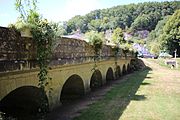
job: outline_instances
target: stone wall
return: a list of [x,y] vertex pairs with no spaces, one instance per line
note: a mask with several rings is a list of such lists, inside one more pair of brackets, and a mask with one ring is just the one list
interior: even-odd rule
[[[8,28],[0,27],[0,63],[1,69],[0,67],[0,72],[4,71],[15,70],[30,69],[36,67],[37,67],[36,54],[36,46],[32,38],[26,37],[21,37],[21,34],[17,31],[13,29]],[[52,66],[66,64],[72,64],[86,62],[95,60],[94,59],[94,53],[93,46],[92,46],[85,41],[76,39],[61,37],[60,36],[55,44],[53,50],[53,52],[50,64]],[[101,51],[101,60],[106,59],[109,57],[113,55],[113,53],[111,47],[109,46],[104,45]]]
[[[71,38],[67,38],[63,37],[58,39],[53,52],[52,58],[51,65],[62,64],[79,63],[87,61],[93,61],[94,59],[94,51],[93,46],[92,46],[85,41]],[[102,59],[106,57],[108,57],[112,56],[112,50],[110,46],[108,46],[104,45],[101,52]]]
[[[7,71],[12,70],[21,69],[26,66],[26,67],[30,67],[34,66],[35,62],[35,54],[36,48],[35,50],[35,45],[32,39],[30,38],[21,37],[20,33],[14,29],[7,28],[3,27],[0,27],[0,67],[0,71]],[[27,63],[28,60],[28,65]]]

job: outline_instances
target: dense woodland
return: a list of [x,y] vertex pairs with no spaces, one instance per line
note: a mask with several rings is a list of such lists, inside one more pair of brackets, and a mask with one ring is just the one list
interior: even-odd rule
[[[143,38],[138,38],[136,34],[138,32],[136,31],[141,31],[146,30],[150,32],[149,37],[148,35],[148,40],[146,41],[145,42],[152,53],[157,54],[162,50],[167,50],[172,54],[175,49],[171,46],[175,46],[179,55],[180,55],[179,43],[179,37],[175,38],[175,42],[171,42],[172,37],[169,39],[166,34],[170,34],[170,32],[178,32],[173,34],[174,35],[179,34],[176,36],[180,36],[180,27],[179,29],[180,20],[178,16],[180,11],[177,11],[175,15],[174,12],[179,9],[180,9],[180,1],[174,1],[170,2],[148,2],[136,4],[122,5],[117,6],[110,8],[98,10],[93,11],[83,16],[78,15],[72,18],[68,21],[63,23],[65,24],[63,26],[60,30],[61,34],[72,34],[76,32],[76,31],[80,31],[80,33],[86,33],[90,31],[94,31],[106,33],[104,32],[108,30],[113,30],[117,28],[121,28],[124,32],[128,33],[134,36],[132,39],[135,40],[135,39],[139,40]],[[176,25],[173,25],[177,26],[176,30],[172,31],[168,31],[167,29],[173,29],[172,25],[171,27],[168,27],[169,25],[174,23],[173,19],[176,19]],[[165,40],[171,41],[169,43],[165,42]],[[171,18],[171,16],[172,15],[175,17]],[[166,22],[168,22],[167,25],[166,24],[165,26]],[[166,30],[164,31],[165,28]],[[165,37],[166,36],[166,40]]]
[[134,30],[147,30],[151,31],[151,30],[155,29],[156,25],[158,21],[163,19],[166,15],[171,15],[175,12],[174,11],[180,8],[180,2],[176,1],[172,2],[160,2],[162,3],[156,2],[149,2],[136,4],[122,5],[106,9],[98,10],[93,11],[83,16],[78,15],[72,18],[68,21],[67,20],[66,27],[67,33],[70,33],[74,31],[79,30],[83,33],[88,32],[86,31],[94,30],[100,32],[105,31],[109,29],[114,29],[118,27],[125,29],[130,28]]

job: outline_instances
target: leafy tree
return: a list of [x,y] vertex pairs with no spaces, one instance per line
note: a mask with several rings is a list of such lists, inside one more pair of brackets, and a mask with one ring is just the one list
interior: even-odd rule
[[126,42],[124,39],[124,37],[123,32],[121,28],[116,28],[113,32],[112,36],[112,40],[113,40],[115,44],[122,44]]
[[55,32],[56,36],[59,36],[57,37],[64,35],[68,34],[67,33],[67,32],[63,25],[60,25],[63,23],[58,22],[60,23],[51,22],[50,25],[54,30],[53,31]]
[[161,50],[161,44],[160,43],[156,41],[153,41],[149,43],[148,46],[150,49],[150,53],[154,54],[155,55],[159,55],[159,54]]
[[170,16],[165,16],[167,17],[163,17],[165,18],[157,23],[159,24],[157,24],[155,30],[152,30],[150,34],[148,35],[147,42],[147,46],[151,53],[158,55],[159,54],[161,50],[163,50],[161,38],[163,33],[163,28],[165,25],[169,17]]
[[161,40],[163,43],[163,48],[164,48],[170,51],[170,52],[172,55],[174,51],[177,50],[177,54],[180,55],[180,10],[177,10],[168,20],[165,25],[163,29],[163,34],[161,38]]
[[96,32],[98,31],[89,31],[91,32],[87,32],[85,35],[87,39],[88,39],[90,44],[93,45],[94,51],[95,51],[95,55],[97,55],[97,57],[100,53],[101,47],[102,49],[103,39],[103,34],[101,33]]
[[92,20],[88,25],[88,29],[93,31],[97,31],[100,32],[101,30],[101,20],[99,19],[95,19],[97,20]]
[[154,29],[159,20],[168,15],[172,15],[173,14],[175,10],[180,9],[180,2],[178,1],[172,1],[170,2],[148,2],[136,4],[122,5],[121,5],[114,7],[100,10],[96,10],[89,13],[83,16],[76,16],[69,20],[68,23],[67,28],[67,32],[70,33],[77,30],[77,29],[81,29],[79,30],[84,33],[88,31],[89,30],[93,30],[101,32],[110,29],[114,29],[118,27],[119,27],[124,30],[131,27],[134,30],[148,30],[150,31]]
[[156,12],[155,13],[143,14],[142,16],[138,16],[135,20],[131,26],[132,29],[137,30],[147,30],[151,31],[151,30],[155,29],[156,25],[160,19],[160,15]]

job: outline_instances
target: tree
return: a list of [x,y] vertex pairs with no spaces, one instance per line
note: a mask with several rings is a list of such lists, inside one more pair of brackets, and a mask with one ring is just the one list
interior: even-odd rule
[[100,51],[102,47],[103,41],[103,34],[101,33],[96,32],[98,31],[89,31],[91,32],[87,32],[85,35],[87,39],[88,39],[90,44],[93,45],[93,46],[95,53],[96,56],[100,55]]
[[124,37],[123,32],[121,28],[116,28],[113,32],[112,36],[112,40],[113,40],[115,44],[122,44],[126,42],[124,39]]
[[95,19],[97,20],[92,20],[88,25],[88,29],[93,31],[97,31],[100,32],[101,30],[101,20],[99,19]]
[[161,40],[163,44],[163,48],[169,50],[172,55],[174,51],[177,50],[177,55],[180,55],[180,10],[177,10],[168,20],[165,25],[163,29],[163,34],[161,38]]
[[52,22],[50,22],[50,26],[53,26],[51,27],[55,30],[53,30],[55,33],[57,37],[64,35],[68,34],[67,33],[67,32],[63,25],[60,25],[63,23],[59,22],[58,23]]
[[93,11],[83,16],[79,16],[79,15],[74,17],[68,21],[68,25],[67,29],[68,33],[70,33],[77,30],[77,28],[81,30],[81,32],[85,33],[89,30],[93,30],[101,32],[101,31],[105,31],[109,29],[114,29],[118,27],[119,27],[124,30],[130,28],[130,27],[135,29],[133,30],[143,30],[145,29],[150,31],[154,29],[158,21],[162,19],[164,17],[168,15],[172,15],[173,14],[175,10],[180,9],[180,5],[179,7],[180,2],[178,1],[173,1],[169,2],[148,2],[136,4],[122,5],[110,8],[98,10]]
[[157,24],[161,17],[159,14],[160,13],[155,12],[154,13],[144,14],[140,16],[137,17],[133,23],[132,22],[131,28],[135,30],[147,30],[151,31],[151,30],[155,29],[156,25]]
[[150,34],[148,35],[147,42],[147,46],[150,52],[154,54],[159,55],[160,51],[163,50],[161,38],[163,33],[163,28],[165,25],[169,17],[170,16],[167,16],[162,19],[164,20],[159,21],[157,25],[156,26],[155,30],[152,30]]

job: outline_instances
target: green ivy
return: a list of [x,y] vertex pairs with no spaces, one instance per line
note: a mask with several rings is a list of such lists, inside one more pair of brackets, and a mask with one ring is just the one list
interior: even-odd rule
[[45,19],[42,18],[37,11],[37,5],[36,7],[37,1],[38,0],[16,0],[15,7],[16,5],[16,10],[18,10],[20,14],[20,18],[19,19],[21,22],[23,24],[28,28],[30,29],[34,42],[35,41],[37,48],[37,57],[38,63],[40,70],[38,74],[39,80],[39,84],[37,85],[47,93],[46,86],[48,86],[49,82],[51,79],[48,75],[48,64],[50,60],[53,44],[54,40],[55,42],[56,34],[56,28],[54,28],[54,26]]

